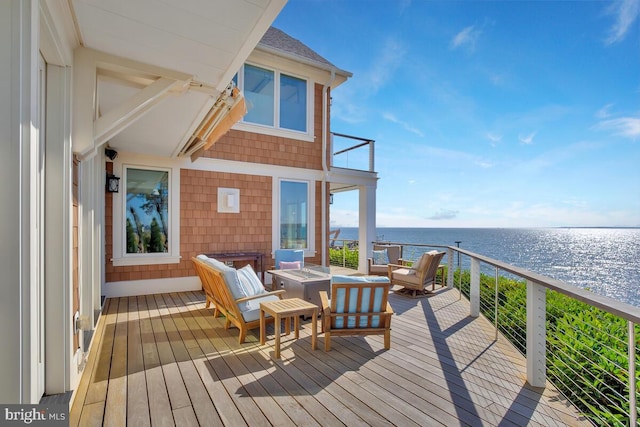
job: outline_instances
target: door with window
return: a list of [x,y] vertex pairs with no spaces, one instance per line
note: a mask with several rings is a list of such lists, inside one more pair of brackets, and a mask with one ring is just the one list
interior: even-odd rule
[[280,183],[280,249],[310,249],[309,240],[309,182],[299,181],[282,180]]

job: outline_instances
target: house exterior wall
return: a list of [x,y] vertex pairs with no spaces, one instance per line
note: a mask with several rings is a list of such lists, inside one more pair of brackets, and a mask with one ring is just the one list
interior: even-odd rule
[[[107,192],[105,199],[105,282],[110,283],[179,278],[196,276],[190,258],[201,253],[248,252],[262,252],[265,257],[265,269],[271,268],[274,262],[272,258],[273,190],[274,176],[269,176],[269,172],[256,173],[217,171],[213,165],[211,170],[193,169],[186,166],[180,168],[180,262],[176,264],[114,266],[110,261],[113,255],[113,194]],[[314,212],[315,256],[306,258],[307,262],[318,264],[322,263],[322,217],[328,222],[328,215],[322,215],[323,205],[328,211],[328,191],[323,192],[326,203],[322,203],[322,181],[317,181],[318,171],[322,170],[322,121],[322,85],[314,84],[314,129],[315,141],[312,142],[233,129],[202,155],[203,160],[195,160],[203,163],[208,159],[264,165],[267,171],[272,167],[295,168],[299,170],[308,170],[315,189]],[[240,213],[219,213],[217,207],[218,188],[232,188],[240,190]],[[107,171],[111,171],[111,164],[107,162]]]

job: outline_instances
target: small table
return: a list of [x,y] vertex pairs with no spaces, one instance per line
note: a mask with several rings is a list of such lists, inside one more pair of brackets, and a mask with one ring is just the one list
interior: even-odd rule
[[302,315],[312,315],[312,337],[311,346],[314,351],[317,346],[317,328],[318,306],[312,303],[303,300],[299,298],[291,298],[280,300],[260,303],[260,343],[264,346],[266,339],[266,328],[265,315],[269,314],[274,318],[275,340],[275,358],[280,359],[280,350],[281,320],[285,319],[285,332],[288,336],[290,332],[290,318],[294,319],[295,338],[299,339],[299,317]]

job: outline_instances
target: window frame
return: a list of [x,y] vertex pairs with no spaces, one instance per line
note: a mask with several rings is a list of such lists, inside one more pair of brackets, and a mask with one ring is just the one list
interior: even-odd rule
[[[313,106],[313,88],[314,84],[310,78],[287,71],[282,71],[277,68],[251,62],[246,62],[241,68],[234,79],[240,89],[244,92],[244,71],[246,66],[254,67],[272,72],[274,76],[274,86],[273,109],[274,113],[273,122],[274,126],[250,122],[241,119],[234,127],[236,129],[296,139],[310,142],[314,141],[313,129],[314,125],[313,120],[314,115]],[[302,131],[280,127],[281,79],[282,75],[292,78],[304,81],[306,86],[306,118],[305,125],[306,131]]]
[[283,177],[276,177],[273,181],[273,185],[272,192],[274,196],[272,200],[272,210],[274,213],[272,223],[272,247],[273,251],[280,249],[281,227],[281,209],[282,193],[281,195],[282,182],[306,183],[307,187],[307,247],[303,248],[297,248],[304,250],[305,256],[315,256],[315,210],[316,204],[315,193],[315,181],[311,180]]
[[[114,266],[150,265],[179,263],[181,259],[180,252],[180,179],[180,169],[169,165],[161,165],[134,162],[129,163],[114,163],[114,173],[121,175],[120,189],[119,193],[112,193],[113,201],[113,223],[112,227],[113,245],[113,251],[111,260]],[[167,226],[169,237],[169,250],[165,253],[155,253],[131,254],[126,252],[126,217],[127,175],[128,169],[133,169],[168,172],[168,201]]]

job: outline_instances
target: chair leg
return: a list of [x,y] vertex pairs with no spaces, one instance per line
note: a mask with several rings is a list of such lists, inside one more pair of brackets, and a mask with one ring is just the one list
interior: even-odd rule
[[390,348],[390,339],[391,339],[390,335],[390,331],[391,330],[387,329],[384,334],[384,346],[386,350],[389,350]]
[[247,330],[245,327],[241,327],[240,329],[239,338],[239,344],[243,344],[245,340],[246,336]]
[[325,331],[324,336],[325,352],[326,352],[330,351],[331,345],[330,341],[330,337],[331,333],[327,331]]

